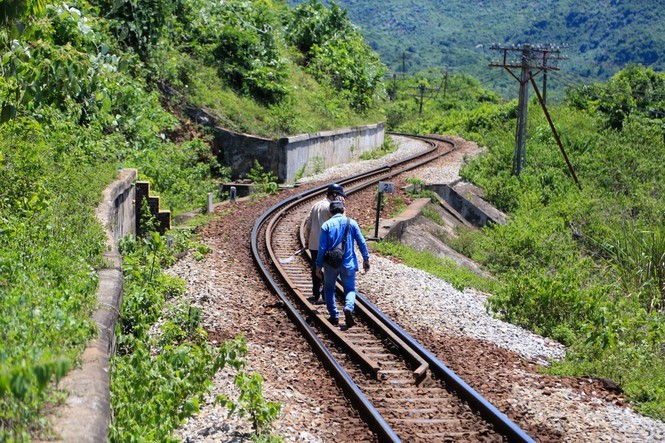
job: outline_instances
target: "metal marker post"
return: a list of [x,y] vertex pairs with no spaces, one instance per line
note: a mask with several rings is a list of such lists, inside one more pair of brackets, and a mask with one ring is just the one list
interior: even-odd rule
[[374,238],[378,240],[379,220],[380,212],[382,204],[382,196],[384,192],[393,193],[394,191],[394,182],[384,182],[380,181],[378,187],[378,198],[376,216],[375,229],[375,233]]
[[382,203],[382,198],[383,192],[379,190],[377,203],[376,214],[375,229],[374,238],[378,240],[379,221],[381,205]]

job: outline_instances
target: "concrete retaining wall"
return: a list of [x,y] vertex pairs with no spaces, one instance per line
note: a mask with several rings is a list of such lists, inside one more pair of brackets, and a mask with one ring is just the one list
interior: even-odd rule
[[498,210],[482,199],[483,193],[481,189],[468,183],[460,182],[454,182],[449,184],[437,184],[425,186],[425,189],[433,191],[443,198],[450,206],[472,224],[479,227],[485,226],[489,222],[505,224],[505,214]]
[[299,173],[310,175],[324,170],[335,165],[359,160],[361,154],[370,151],[381,146],[384,142],[385,132],[383,123],[374,124],[309,134],[303,134],[279,140],[285,153],[284,160],[280,166],[280,179],[286,182],[292,182]]
[[219,127],[214,116],[205,110],[188,107],[185,112],[197,123],[214,128],[213,148],[220,162],[232,168],[232,179],[245,178],[254,165],[254,160],[258,161],[265,171],[272,171],[280,182],[293,182],[297,175],[304,173],[306,175],[322,171],[334,165],[358,160],[361,154],[379,147],[384,143],[385,131],[383,122],[367,125],[293,136],[274,140],[236,132]]
[[118,242],[127,235],[135,235],[134,183],[138,174],[135,169],[121,169],[117,180],[106,188],[103,193],[103,201],[96,210],[96,216],[105,229],[107,237],[107,248],[103,255],[108,264],[107,268],[98,271],[100,281],[97,293],[98,307],[93,316],[98,328],[98,335],[88,346],[82,354],[82,366],[73,370],[60,382],[60,387],[69,392],[65,404],[55,410],[49,418],[61,442],[91,443],[107,441],[111,417],[110,400],[110,357],[115,351],[115,329],[123,296],[123,279],[121,267],[122,259],[118,251]]

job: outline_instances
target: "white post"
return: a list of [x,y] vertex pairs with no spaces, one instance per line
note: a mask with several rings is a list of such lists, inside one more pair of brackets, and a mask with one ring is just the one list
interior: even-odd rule
[[213,212],[213,194],[211,193],[207,193],[207,213],[209,213]]

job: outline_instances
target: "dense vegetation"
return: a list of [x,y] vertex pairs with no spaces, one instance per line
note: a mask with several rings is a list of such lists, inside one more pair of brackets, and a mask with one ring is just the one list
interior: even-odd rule
[[[202,0],[80,0],[67,4],[42,0],[14,0],[0,2],[0,101],[0,442],[50,437],[40,412],[62,400],[56,384],[76,363],[81,350],[96,331],[89,316],[95,308],[96,270],[101,268],[105,237],[92,212],[119,167],[136,167],[161,196],[164,206],[176,212],[203,206],[203,197],[230,173],[211,153],[206,132],[185,120],[182,106],[207,106],[228,128],[270,136],[326,129],[379,119],[384,68],[342,9],[310,1],[292,10],[279,0],[209,2]],[[414,132],[458,133],[488,145],[489,154],[469,164],[464,176],[484,187],[492,200],[511,215],[511,224],[461,236],[465,251],[492,270],[501,282],[490,308],[507,319],[563,341],[571,347],[570,359],[552,369],[561,373],[597,375],[615,379],[648,414],[664,418],[663,246],[664,242],[663,163],[663,122],[663,75],[637,66],[619,73],[609,83],[570,91],[566,105],[551,110],[584,188],[580,193],[570,180],[541,113],[531,105],[528,167],[520,178],[510,175],[516,102],[505,103],[469,76],[452,74],[445,84],[431,72],[386,85],[395,99],[385,108],[390,128]],[[177,300],[183,284],[158,272],[172,260],[162,238],[152,235],[123,245],[127,296],[119,329],[121,350],[115,363],[113,440],[167,440],[182,418],[195,411],[211,373],[225,365],[241,368],[242,338],[222,349],[210,349],[200,328],[198,313]],[[247,404],[220,397],[219,402],[249,415],[259,433],[279,409],[260,396],[260,376],[239,373],[236,380]],[[161,376],[176,398],[154,386],[154,404],[144,390]],[[146,333],[163,313],[170,316],[156,336]],[[422,111],[415,89],[428,88]],[[454,268],[433,266],[431,272],[454,275]],[[132,389],[146,401],[133,402]],[[253,175],[267,177],[258,167]],[[161,414],[167,402],[170,416]],[[141,363],[143,371],[129,370]]]
[[170,248],[166,238],[154,232],[142,239],[127,238],[120,246],[123,257],[123,272],[125,279],[122,310],[117,339],[118,352],[113,361],[113,382],[111,391],[114,417],[109,438],[113,442],[159,442],[179,441],[171,435],[186,418],[199,411],[199,405],[211,389],[213,376],[223,368],[235,374],[235,383],[239,393],[238,401],[220,395],[214,400],[242,416],[249,415],[257,441],[270,441],[269,425],[279,414],[281,405],[264,400],[262,393],[262,377],[257,373],[250,374],[245,371],[247,348],[242,335],[217,347],[209,345],[207,334],[201,325],[201,310],[191,306],[179,296],[184,292],[184,281],[160,272],[176,260],[175,254],[194,249],[194,257],[202,258],[210,250],[203,245],[194,243],[196,239],[189,230],[179,230],[168,234],[173,244]]
[[[569,346],[568,358],[550,368],[551,373],[603,377],[617,382],[644,413],[665,420],[665,162],[665,125],[665,74],[641,67],[624,68],[607,83],[570,90],[564,105],[549,108],[550,112],[584,190],[579,191],[571,177],[537,101],[530,101],[527,167],[519,177],[511,175],[517,102],[501,103],[498,98],[477,88],[473,92],[460,86],[474,83],[462,74],[451,78],[452,89],[445,100],[426,100],[423,115],[418,117],[419,99],[400,95],[387,111],[395,129],[411,132],[459,134],[489,147],[487,154],[473,160],[463,171],[463,177],[483,187],[489,199],[510,216],[505,226],[490,226],[481,233],[463,232],[451,243],[490,270],[501,282],[488,307],[502,318],[558,340]],[[469,94],[477,102],[469,107]],[[413,82],[427,82],[425,75]],[[398,90],[407,90],[407,85],[398,85]]]
[[[626,64],[642,64],[663,71],[665,64],[662,55],[665,50],[665,24],[658,13],[662,8],[662,2],[651,0],[624,1],[596,0],[520,1],[502,2],[481,1],[387,0],[379,2],[352,0],[338,0],[337,4],[348,9],[352,20],[360,26],[369,44],[375,49],[392,72],[413,74],[432,67],[451,68],[470,74],[509,97],[518,94],[513,79],[496,69],[488,69],[489,61],[498,57],[496,53],[488,49],[491,44],[543,43],[568,44],[564,52],[570,60],[561,63],[562,71],[554,77],[552,84],[554,88],[573,83],[588,83],[607,79]],[[289,0],[290,4],[302,3],[307,0]]]
[[[101,268],[105,237],[93,213],[104,187],[112,181],[119,167],[135,167],[162,198],[162,206],[176,212],[202,207],[207,192],[214,192],[230,171],[212,155],[206,133],[183,118],[181,105],[208,106],[231,128],[268,135],[323,129],[376,120],[383,67],[352,27],[343,11],[324,8],[315,3],[290,11],[282,1],[232,1],[212,3],[200,0],[135,1],[78,0],[67,4],[42,0],[14,0],[0,2],[0,185],[0,436],[0,441],[23,441],[33,437],[48,438],[48,427],[41,415],[44,408],[63,400],[55,385],[77,363],[79,353],[96,331],[90,316],[96,306],[97,269]],[[113,439],[128,441],[164,440],[185,415],[192,413],[212,371],[230,362],[205,345],[191,310],[181,305],[171,306],[166,300],[176,299],[181,284],[156,275],[166,254],[159,238],[153,236],[125,248],[127,291],[120,331],[121,352],[115,363],[113,395],[115,418]],[[237,384],[248,392],[245,405],[221,398],[232,410],[249,413],[257,431],[275,414],[276,407],[260,398],[260,377],[239,374]],[[131,399],[130,390],[154,385],[152,377],[164,377],[177,399],[150,388],[163,405]],[[174,310],[161,335],[171,341],[157,341],[145,333],[163,308]],[[173,415],[161,418],[160,409],[167,401]],[[131,371],[140,360],[146,371]],[[178,381],[184,369],[192,376]],[[187,351],[193,355],[184,362],[181,355]],[[347,63],[340,71],[330,66]],[[317,30],[313,39],[308,30]]]

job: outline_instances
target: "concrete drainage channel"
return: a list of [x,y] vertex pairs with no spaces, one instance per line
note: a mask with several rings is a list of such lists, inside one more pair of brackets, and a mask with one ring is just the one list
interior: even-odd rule
[[[489,223],[505,224],[506,215],[492,206],[482,198],[482,190],[468,183],[456,181],[449,184],[436,184],[423,186],[423,189],[435,192],[440,197],[439,204],[456,219],[458,225],[463,225],[469,227],[481,227]],[[423,208],[430,202],[430,198],[418,198],[398,217],[380,220],[378,238],[394,238],[399,240],[404,232],[420,214]]]
[[61,441],[81,443],[107,441],[111,417],[110,392],[110,359],[115,351],[115,326],[118,320],[123,292],[122,258],[118,250],[118,241],[126,235],[134,234],[136,224],[134,206],[137,171],[133,169],[124,169],[119,172],[119,178],[103,191],[103,201],[96,210],[96,216],[105,229],[107,237],[107,248],[103,255],[110,267],[97,271],[100,279],[97,293],[98,307],[93,317],[98,329],[98,336],[89,343],[81,358],[81,366],[74,369],[60,382],[60,387],[68,392],[67,402],[54,410],[48,418]]

